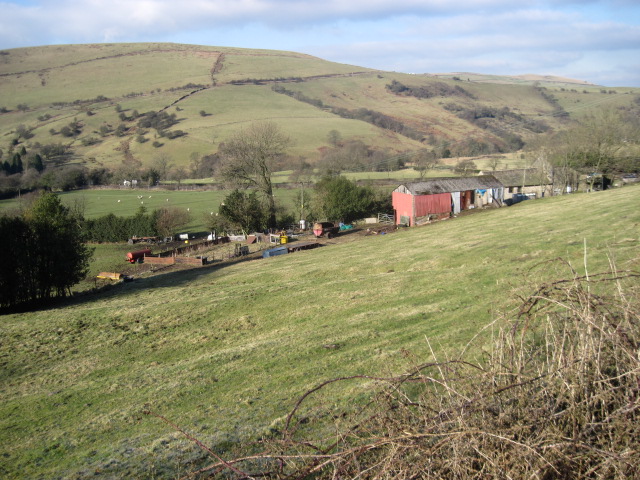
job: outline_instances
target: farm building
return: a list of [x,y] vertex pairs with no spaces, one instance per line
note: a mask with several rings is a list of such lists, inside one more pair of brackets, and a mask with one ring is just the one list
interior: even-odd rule
[[433,218],[440,218],[466,210],[491,204],[502,205],[504,187],[496,178],[490,175],[469,177],[435,178],[419,182],[400,185],[392,193],[392,203],[394,210],[396,224],[403,224],[413,226],[426,222]]
[[542,170],[535,168],[530,168],[526,169],[518,169],[497,171],[490,173],[504,185],[504,201],[508,204],[510,199],[517,194],[525,195],[530,198],[540,198],[551,194],[553,186],[550,177]]

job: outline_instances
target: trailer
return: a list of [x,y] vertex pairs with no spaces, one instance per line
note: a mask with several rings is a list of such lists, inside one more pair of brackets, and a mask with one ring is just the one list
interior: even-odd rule
[[325,235],[329,239],[339,233],[340,227],[336,225],[332,222],[316,222],[313,226],[313,232],[316,238],[321,237]]
[[276,248],[275,248],[263,251],[262,256],[263,258],[267,258],[281,255],[290,253],[287,247],[278,247]]
[[145,250],[141,250],[134,252],[128,252],[126,256],[126,260],[130,263],[141,263],[144,261],[144,257],[147,256],[151,255],[151,250],[149,249],[143,249]]
[[132,244],[140,243],[155,244],[160,243],[161,241],[160,237],[154,236],[144,236],[140,237],[136,236],[132,236],[134,237],[129,238],[127,243],[131,245]]
[[96,277],[96,279],[115,281],[121,281],[128,282],[133,280],[132,276],[124,274],[117,272],[100,272]]

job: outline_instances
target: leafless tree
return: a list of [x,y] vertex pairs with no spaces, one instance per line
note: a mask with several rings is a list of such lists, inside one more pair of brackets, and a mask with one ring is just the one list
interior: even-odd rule
[[182,227],[188,224],[190,220],[190,216],[189,212],[182,208],[173,207],[169,208],[163,208],[159,210],[156,222],[156,228],[160,234],[166,237],[173,235]]
[[428,171],[433,169],[442,162],[437,156],[434,151],[426,149],[420,149],[414,156],[412,160],[414,165],[414,169],[418,171],[420,180],[424,179],[427,175]]
[[477,168],[476,164],[472,160],[468,159],[464,159],[457,162],[454,169],[455,173],[456,173],[462,176],[467,176],[474,172]]
[[166,153],[162,152],[153,157],[153,167],[159,174],[161,180],[167,180],[169,172],[173,166],[172,159],[170,155]]
[[291,141],[274,122],[255,123],[234,135],[220,147],[220,152],[223,158],[222,177],[234,186],[242,188],[255,188],[264,198],[268,215],[268,227],[276,227],[276,209],[271,176],[273,166],[284,154]]

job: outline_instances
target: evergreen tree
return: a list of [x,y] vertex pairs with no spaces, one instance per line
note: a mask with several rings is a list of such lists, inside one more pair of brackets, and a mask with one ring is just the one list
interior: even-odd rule
[[0,307],[9,307],[35,298],[35,285],[33,280],[32,255],[34,246],[34,238],[27,222],[22,217],[15,217],[1,216],[0,221],[0,249],[4,252],[11,252],[4,257],[0,269]]
[[40,154],[36,153],[29,157],[28,164],[28,168],[33,168],[39,172],[43,171],[45,167],[42,158]]
[[225,218],[232,227],[241,229],[243,233],[247,233],[255,231],[260,231],[264,227],[265,213],[255,191],[247,194],[236,189],[232,193],[225,197],[223,204],[219,207],[219,214]]
[[25,303],[65,296],[70,293],[70,288],[86,276],[92,251],[84,244],[80,224],[81,219],[64,206],[55,194],[47,193],[37,199],[29,210],[21,217],[0,217],[0,249],[11,254],[5,256],[0,269],[0,306],[9,307]]
[[340,220],[347,223],[365,216],[370,213],[375,204],[375,195],[373,191],[370,187],[362,187],[342,176],[324,176],[315,186],[314,191],[314,195],[312,204],[314,213],[317,218],[324,218],[333,221]]
[[12,158],[12,163],[10,169],[10,174],[15,174],[24,172],[23,171],[23,167],[22,158],[20,153],[15,153]]

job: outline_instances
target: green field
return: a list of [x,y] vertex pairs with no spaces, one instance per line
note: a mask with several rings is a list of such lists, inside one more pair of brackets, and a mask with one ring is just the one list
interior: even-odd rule
[[[141,414],[146,407],[168,418],[228,458],[237,446],[252,450],[251,442],[278,431],[299,395],[328,378],[358,374],[391,374],[403,372],[414,361],[429,361],[432,346],[438,355],[456,355],[484,325],[517,304],[513,294],[536,273],[547,280],[571,275],[568,267],[531,268],[560,256],[579,273],[604,271],[613,261],[618,269],[639,269],[640,191],[638,187],[530,201],[508,208],[482,211],[429,225],[385,235],[362,236],[362,231],[345,235],[342,242],[309,251],[267,259],[175,271],[122,284],[99,294],[80,296],[58,307],[26,313],[4,315],[0,324],[2,368],[0,398],[0,474],[5,478],[173,478],[209,461],[195,445],[158,419]],[[372,382],[339,383],[307,404],[301,413],[311,430],[321,412],[363,401]],[[472,354],[479,354],[483,336],[471,348]]]
[[[160,208],[169,207],[188,209],[192,221],[184,227],[184,231],[190,233],[205,232],[211,215],[217,213],[221,203],[230,192],[229,190],[210,189],[205,186],[220,183],[218,179],[209,179],[185,181],[179,190],[172,184],[174,189],[152,188],[112,188],[77,190],[58,193],[66,206],[80,205],[86,219],[90,219],[113,213],[118,216],[133,216],[141,206],[150,211]],[[278,205],[291,213],[298,213],[296,199],[302,187],[289,184],[291,171],[283,171],[273,173],[274,195]],[[418,173],[410,167],[399,171],[387,172],[361,172],[345,173],[344,176],[354,181],[374,182],[381,181],[397,182],[417,180]],[[31,197],[27,196],[0,201],[0,213],[24,209]],[[429,171],[429,176],[452,176],[451,169]],[[313,194],[308,185],[305,189],[308,197]],[[286,189],[277,185],[288,184]],[[199,184],[206,188],[198,188]]]
[[[140,207],[144,207],[149,211],[159,208],[172,207],[188,209],[191,219],[190,223],[183,228],[185,232],[194,233],[206,231],[208,218],[218,212],[220,205],[229,192],[224,190],[206,190],[200,189],[186,190],[138,189],[98,189],[78,190],[59,193],[61,199],[66,206],[80,205],[84,213],[85,218],[91,219],[112,213],[118,216],[133,216]],[[292,204],[297,191],[293,189],[276,189],[274,194],[278,203],[286,208],[293,209]],[[22,208],[29,197],[25,199],[17,198],[0,202],[0,212],[14,210]]]

